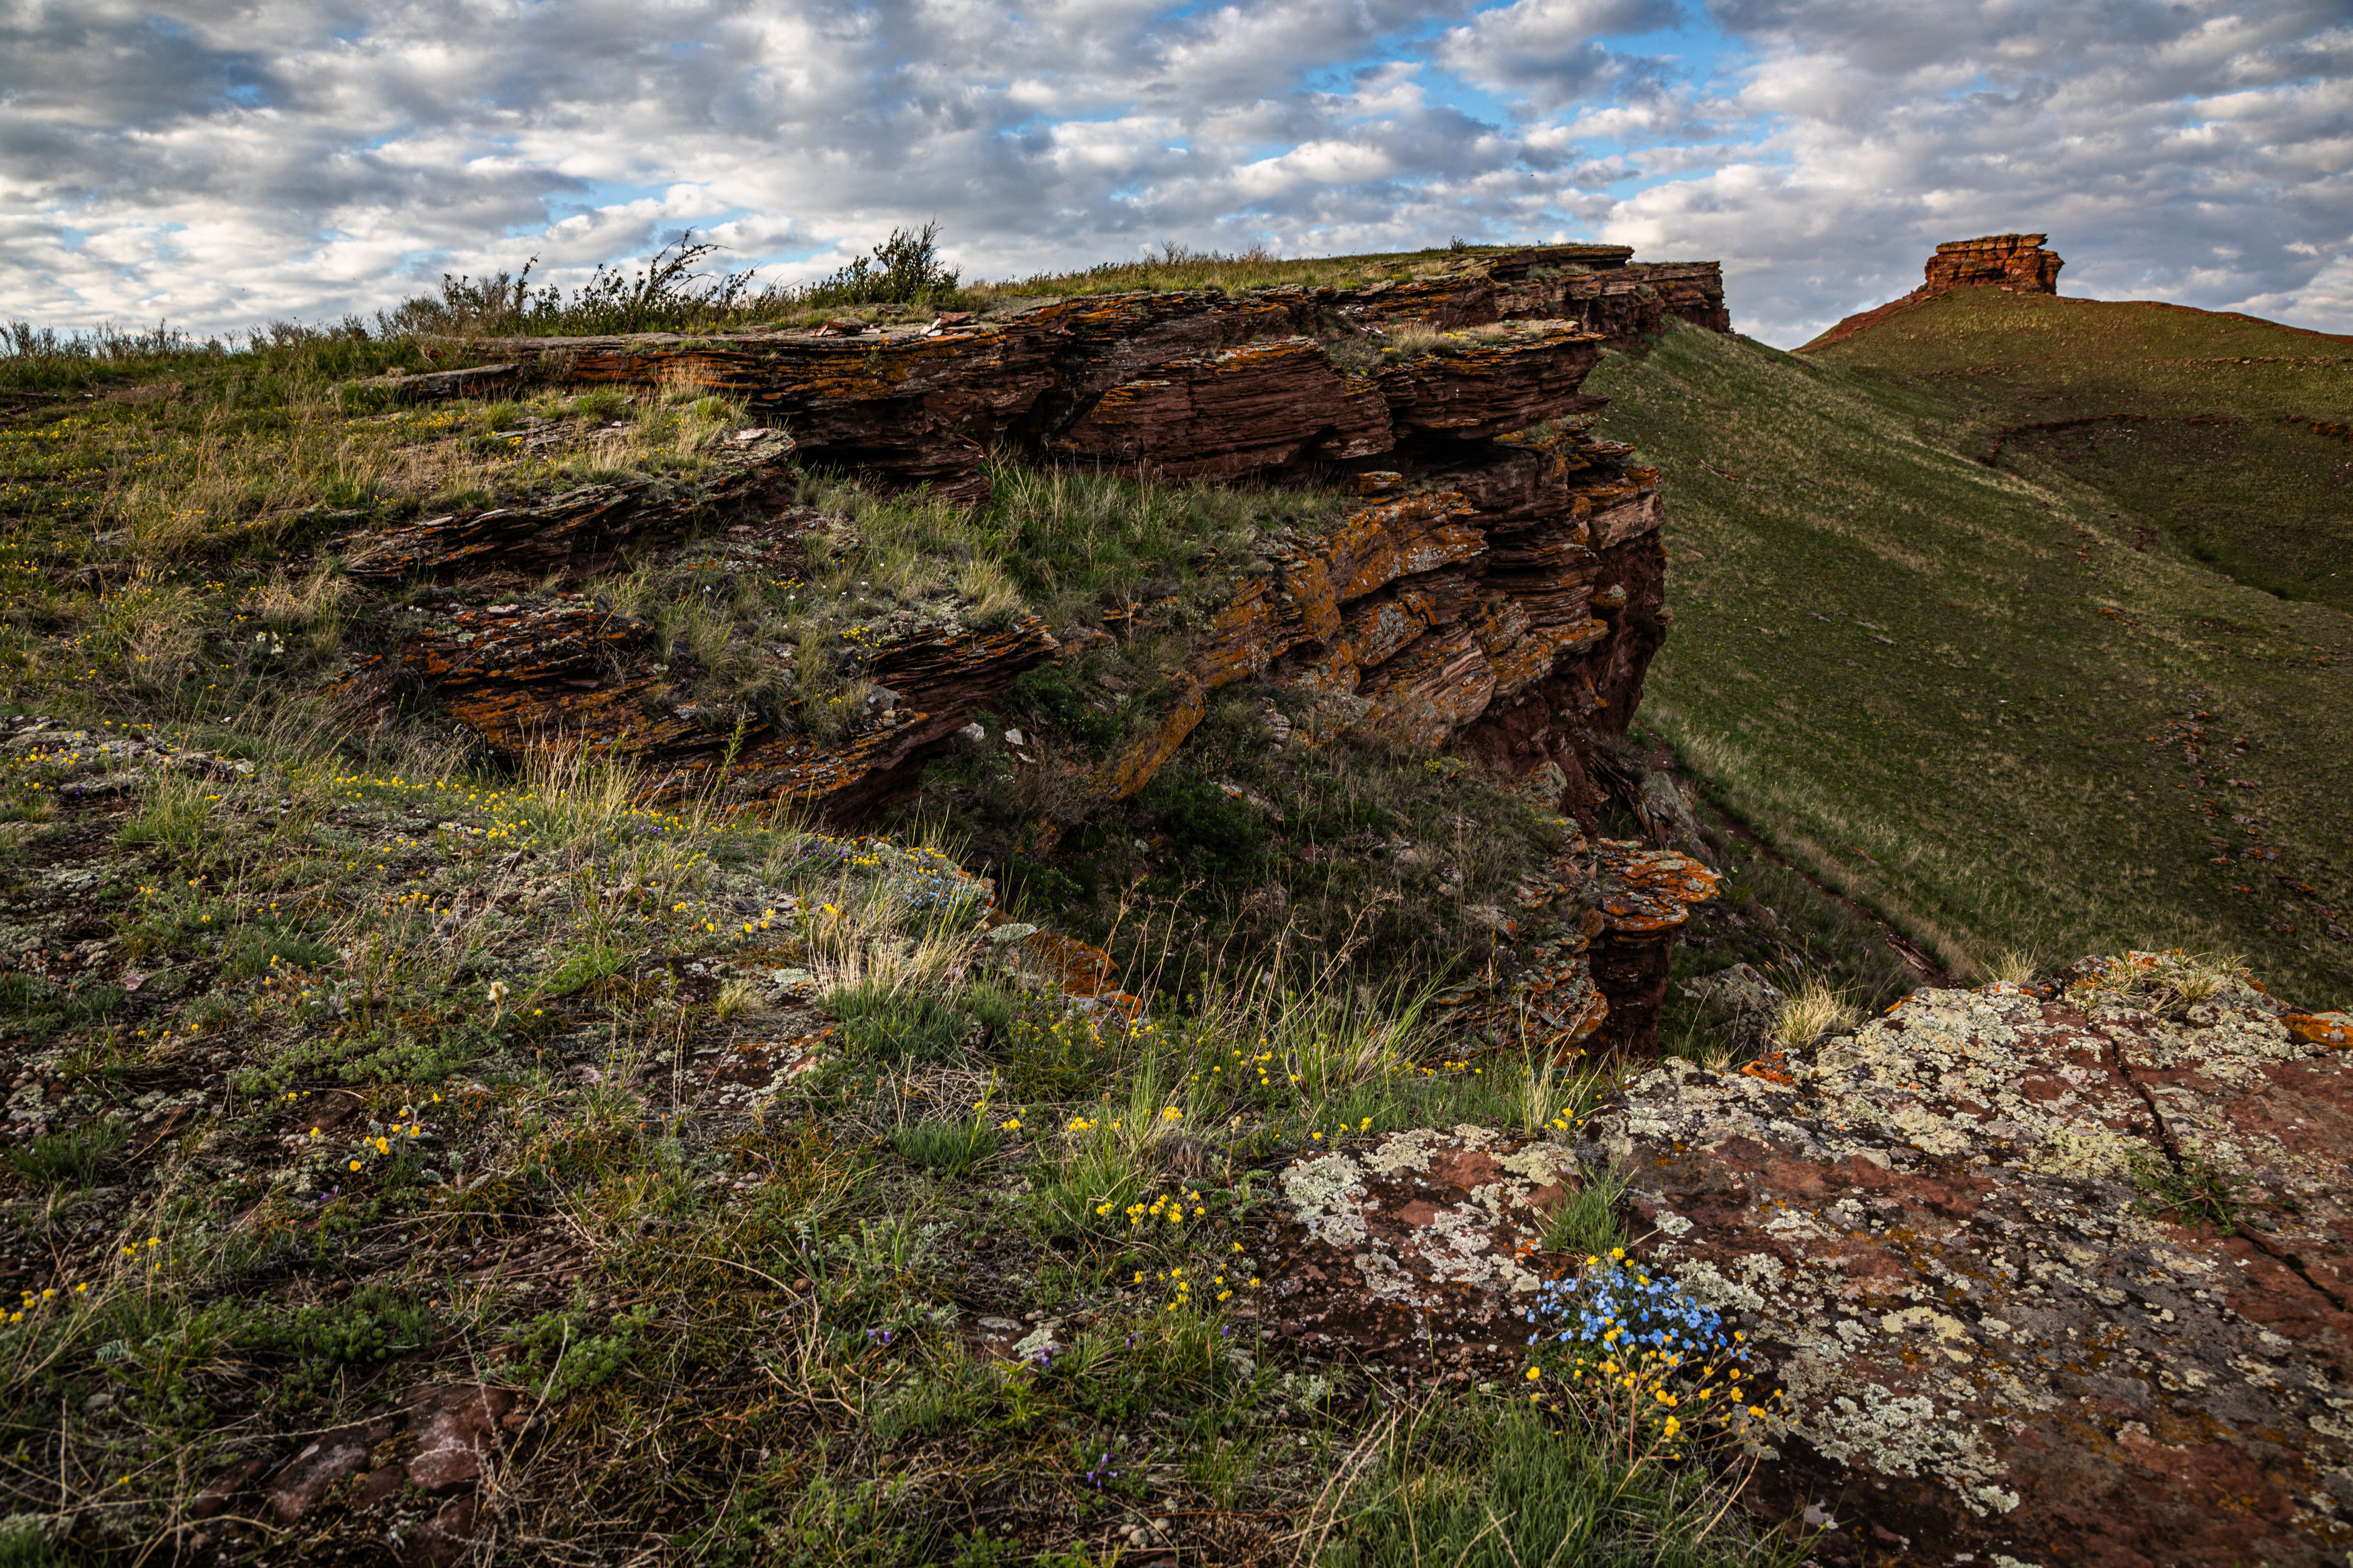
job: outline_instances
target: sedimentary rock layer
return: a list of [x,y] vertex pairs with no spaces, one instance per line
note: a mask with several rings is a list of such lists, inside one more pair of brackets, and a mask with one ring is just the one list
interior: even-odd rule
[[[860,471],[892,485],[929,484],[949,500],[976,500],[987,493],[979,461],[987,450],[1063,451],[1180,478],[1374,456],[1421,430],[1490,435],[1532,422],[1494,394],[1505,384],[1560,412],[1546,383],[1582,374],[1595,349],[1571,347],[1578,334],[1622,343],[1656,331],[1670,314],[1728,331],[1715,263],[1629,265],[1622,247],[1554,247],[1467,261],[1460,272],[1339,289],[1279,287],[1232,295],[1218,289],[1041,299],[942,328],[820,336],[810,331],[451,342],[444,357],[491,362],[387,383],[397,396],[437,397],[568,384],[691,384],[742,397],[761,420],[786,423],[809,460]],[[1404,327],[1470,332],[1520,322],[1542,324],[1527,331],[1482,331],[1472,341],[1405,354],[1379,352]],[[1458,383],[1479,381],[1483,424],[1461,422]],[[1335,367],[1324,351],[1350,342],[1364,349],[1364,374]]]
[[787,500],[793,441],[780,433],[764,431],[728,448],[702,472],[691,477],[645,477],[617,483],[593,484],[532,502],[462,510],[340,540],[349,574],[362,580],[485,578],[511,575],[517,581],[577,584],[605,574],[644,549],[676,542],[695,527],[773,510]]
[[[355,542],[364,574],[584,578],[707,517],[770,500],[787,450],[967,500],[986,494],[980,454],[1025,447],[1046,461],[1088,460],[1162,479],[1350,480],[1365,504],[1319,534],[1284,539],[1198,637],[1172,702],[1083,783],[1097,800],[1142,790],[1204,717],[1211,692],[1248,678],[1264,685],[1277,744],[1317,745],[1347,732],[1474,757],[1535,804],[1596,826],[1595,744],[1626,729],[1665,625],[1657,473],[1585,433],[1583,384],[1609,332],[1639,333],[1677,309],[1722,325],[1714,268],[1635,268],[1608,249],[1560,247],[1369,289],[1116,295],[1040,301],[988,321],[855,339],[803,333],[512,342],[486,346],[500,359],[462,384],[689,380],[739,395],[793,437],[754,441],[698,479],[583,490],[531,507],[442,517]],[[457,720],[509,754],[554,743],[628,753],[668,787],[805,800],[839,824],[913,786],[920,764],[988,698],[1059,649],[1034,624],[990,633],[919,625],[860,646],[865,673],[893,699],[828,742],[776,728],[758,715],[671,706],[644,627],[579,604],[532,606],[519,601],[438,622],[352,685],[378,700],[402,683],[433,691]],[[1704,871],[1677,855],[1655,864],[1592,853],[1563,876],[1602,891],[1596,925],[1526,933],[1549,954],[1493,1003],[1556,1038],[1646,1051],[1679,910],[1710,892]]]
[[2041,234],[2009,234],[1939,244],[1926,266],[1923,292],[1941,292],[1962,287],[1998,286],[2023,292],[2056,294],[2056,279],[2064,262],[2062,258],[2043,247],[2048,236]]
[[533,610],[511,605],[466,611],[356,671],[345,689],[358,703],[378,705],[405,685],[429,691],[449,715],[494,751],[514,759],[542,750],[581,751],[592,759],[612,756],[646,770],[657,792],[676,795],[709,789],[724,800],[782,799],[805,804],[827,824],[852,824],[884,799],[912,787],[920,760],[1023,671],[1055,657],[1059,646],[1032,617],[998,631],[943,630],[902,638],[879,649],[867,668],[893,695],[895,704],[835,742],[782,731],[754,713],[714,726],[665,701],[650,626],[602,609],[577,595],[571,603]]

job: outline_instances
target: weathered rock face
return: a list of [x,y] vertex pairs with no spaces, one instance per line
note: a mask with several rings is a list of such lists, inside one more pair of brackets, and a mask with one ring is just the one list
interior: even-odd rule
[[1889,316],[1966,287],[1995,287],[2013,292],[2054,294],[2063,258],[2042,247],[2048,236],[2038,234],[2010,234],[1940,244],[1926,266],[1924,284],[1902,298],[1844,319],[1804,348],[1820,347],[1845,338]]
[[1508,1052],[1556,1054],[1579,1047],[1635,1056],[1657,1055],[1657,1013],[1665,997],[1672,945],[1694,906],[1715,896],[1718,875],[1683,854],[1629,840],[1588,841],[1578,836],[1540,877],[1521,888],[1496,929],[1525,944],[1525,963],[1510,980],[1482,980],[1440,994],[1437,1004],[1460,1035]]
[[2191,1005],[2164,986],[2168,959],[2141,954],[2072,972],[2084,984],[1921,992],[1853,1034],[1827,1039],[1783,1069],[1715,1075],[1677,1061],[1636,1081],[1605,1144],[1631,1173],[1647,1259],[1745,1326],[1787,1394],[1788,1418],[1758,1476],[1769,1509],[1835,1521],[1815,1553],[1834,1561],[2017,1560],[2112,1564],[2335,1563],[2353,1521],[2353,1208],[2345,1198],[2353,1131],[2353,1062],[2326,1038],[2335,1018],[2294,1016],[2253,985],[2234,984]]
[[2056,279],[2064,262],[2062,258],[2043,247],[2047,235],[2008,234],[1939,244],[1926,268],[1925,293],[1943,292],[1960,287],[1998,286],[2021,292],[2056,294]]
[[1582,1260],[1542,1249],[1547,1211],[1609,1166],[1630,1177],[1636,1257],[1748,1336],[1763,1421],[1747,1426],[1754,1506],[1793,1523],[1820,1562],[2316,1565],[2342,1559],[2353,1489],[2353,1205],[2345,1198],[2353,1117],[2353,1017],[2291,1013],[2251,984],[2232,984],[2192,1005],[2167,985],[2168,955],[2080,964],[2052,985],[1917,992],[1888,1015],[1783,1063],[1719,1074],[1677,1059],[1633,1081],[1617,1104],[1541,1139],[1473,1127],[1409,1132],[1301,1156],[1277,1173],[1270,1326],[1311,1355],[1383,1363],[1432,1382],[1514,1379],[1528,1365],[1525,1317],[1543,1281],[1576,1273]]
[[1270,1254],[1285,1261],[1271,1268],[1267,1312],[1271,1331],[1309,1356],[1387,1364],[1440,1383],[1508,1377],[1525,1363],[1525,1310],[1546,1273],[1556,1275],[1567,1260],[1543,1254],[1542,1238],[1549,1211],[1578,1186],[1577,1160],[1566,1146],[1466,1124],[1451,1130],[1416,1130],[1387,1136],[1369,1147],[1302,1157],[1279,1173],[1277,1219],[1268,1238]]
[[885,799],[912,789],[923,757],[1023,671],[1055,657],[1059,646],[1032,616],[994,632],[944,627],[897,638],[873,649],[867,668],[895,695],[895,705],[837,742],[781,731],[754,713],[717,726],[660,700],[664,688],[650,627],[574,595],[571,602],[535,609],[514,605],[460,611],[403,643],[397,652],[356,672],[348,689],[365,701],[382,701],[405,684],[431,690],[454,720],[511,759],[548,748],[623,755],[654,771],[656,790],[668,795],[717,786],[723,799],[779,799],[805,803],[828,824],[853,823]]
[[[1551,423],[1500,439],[1423,438],[1385,457],[1409,468],[1360,473],[1370,504],[1322,534],[1285,546],[1271,576],[1244,580],[1196,650],[1190,668],[1203,692],[1262,675],[1282,700],[1285,738],[1313,745],[1351,730],[1380,733],[1408,744],[1463,750],[1514,778],[1556,769],[1560,783],[1542,803],[1590,821],[1600,797],[1588,763],[1597,735],[1622,734],[1639,701],[1643,676],[1665,632],[1657,471],[1623,463],[1630,450]],[[1115,795],[1139,790],[1204,710],[1195,698],[1104,774]],[[1465,428],[1480,429],[1479,381],[1464,375],[1451,395]],[[1546,412],[1515,380],[1499,377],[1493,395],[1521,415]],[[1554,384],[1552,406],[1576,411],[1586,402],[1571,380]]]
[[470,510],[353,536],[343,541],[349,575],[364,580],[392,581],[411,577],[579,584],[609,572],[648,548],[676,542],[694,528],[774,510],[789,500],[793,442],[779,432],[762,431],[730,445],[703,472],[691,477],[642,478],[617,484],[592,484],[530,504]]
[[[1309,461],[1375,457],[1421,430],[1490,436],[1562,413],[1557,384],[1583,376],[1595,349],[1577,337],[1628,342],[1655,331],[1670,314],[1728,331],[1716,263],[1630,265],[1623,247],[1555,247],[1468,260],[1459,274],[1343,289],[1273,288],[1234,296],[1217,289],[1049,299],[941,329],[890,329],[848,337],[803,332],[502,340],[449,346],[499,363],[406,378],[392,389],[412,398],[480,395],[562,383],[656,384],[682,380],[744,398],[761,419],[786,423],[808,459],[969,501],[987,494],[979,460],[991,448],[1088,456],[1172,478],[1262,472]],[[1369,378],[1335,368],[1324,352],[1336,342],[1379,343],[1406,324],[1455,331],[1525,322],[1529,331],[1496,332],[1461,349],[1385,365]]]
[[[1627,729],[1665,624],[1657,472],[1628,463],[1630,448],[1588,437],[1582,383],[1609,339],[1639,338],[1674,312],[1723,328],[1721,281],[1713,264],[1637,268],[1621,247],[1564,247],[1476,259],[1460,272],[1347,289],[1208,290],[1050,300],[928,331],[513,341],[480,346],[499,363],[406,383],[416,396],[562,383],[696,384],[730,392],[793,435],[741,440],[695,479],[592,488],[539,504],[439,518],[349,542],[363,574],[575,583],[667,544],[697,521],[784,508],[788,454],[971,501],[985,497],[984,450],[1103,464],[1165,480],[1354,481],[1366,504],[1328,531],[1282,541],[1266,573],[1243,578],[1194,650],[1172,706],[1083,783],[1097,798],[1140,791],[1203,719],[1211,692],[1248,678],[1266,688],[1272,744],[1317,745],[1349,731],[1472,756],[1537,805],[1596,826],[1595,744]],[[922,763],[1022,671],[1060,651],[1041,626],[900,626],[860,645],[863,670],[892,700],[823,742],[745,710],[710,713],[669,697],[650,629],[579,598],[555,603],[518,601],[410,623],[407,641],[353,679],[351,695],[380,704],[403,689],[427,690],[492,748],[514,756],[548,744],[627,753],[671,791],[719,786],[723,799],[801,799],[838,826],[912,788]],[[1483,1004],[1562,1044],[1587,1038],[1646,1052],[1675,925],[1604,910],[1546,929],[1536,967]],[[1603,865],[1616,851],[1581,851],[1558,878],[1641,901],[1645,879],[1689,902],[1713,892],[1696,863]],[[1537,906],[1493,909],[1499,931]]]

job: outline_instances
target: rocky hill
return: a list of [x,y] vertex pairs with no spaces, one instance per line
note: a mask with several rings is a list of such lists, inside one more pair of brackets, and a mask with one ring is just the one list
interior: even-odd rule
[[[2336,1100],[2353,1020],[2221,961],[2132,951],[1967,991],[1892,894],[1948,891],[1930,855],[1878,886],[1842,882],[1805,847],[1859,771],[1901,777],[1923,843],[2000,843],[2050,890],[2048,864],[1958,814],[1889,732],[1837,728],[1900,679],[1842,674],[1810,714],[1785,684],[1864,629],[1855,593],[1919,608],[1871,518],[1801,573],[1708,486],[1787,508],[1829,486],[2017,481],[1944,451],[1853,386],[1730,337],[1714,264],[1638,264],[1618,247],[1553,246],[1299,262],[1188,257],[1133,268],[789,312],[633,334],[464,331],[470,284],[364,331],[282,331],[239,353],[163,340],[18,338],[7,369],[0,589],[0,1047],[8,1068],[0,1264],[9,1274],[0,1550],[13,1561],[702,1561],[994,1564],[1877,1561],[2081,1552],[2094,1510],[2113,1560],[2310,1560],[2337,1529]],[[1820,787],[1767,798],[1718,764],[1757,726],[1806,743]],[[1757,658],[1736,622],[1795,580],[1820,630]],[[2263,1521],[2236,1534],[2181,1500],[2206,1485]],[[1906,512],[1919,559],[1968,504]],[[2202,712],[2166,736],[2196,768],[2215,750]],[[2307,841],[2268,796],[2254,850]],[[1663,735],[1705,786],[1695,801],[1653,742]]]
[[2159,301],[2103,301],[2057,294],[2058,258],[2039,247],[2042,236],[2010,236],[1940,246],[1921,290],[1843,321],[1799,352],[1809,358],[1927,393],[1952,406],[1954,430],[1986,462],[2035,477],[2059,472],[2109,496],[2116,511],[2136,513],[2176,548],[2231,577],[2286,598],[2309,599],[2353,613],[2353,579],[2342,568],[2352,541],[2341,496],[2353,469],[2346,409],[2353,401],[2353,338],[2297,329],[2239,313],[2205,311]]

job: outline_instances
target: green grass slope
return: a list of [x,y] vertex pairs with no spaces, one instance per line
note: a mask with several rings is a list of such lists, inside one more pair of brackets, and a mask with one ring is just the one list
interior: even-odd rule
[[1614,400],[1599,427],[1662,466],[1668,495],[1672,634],[1652,674],[1641,715],[1718,799],[1824,881],[1883,910],[1957,970],[1983,972],[2012,951],[2057,959],[2128,945],[2240,951],[2284,994],[2319,1006],[2342,1002],[2353,975],[2345,868],[2353,836],[2347,616],[2321,604],[2285,601],[2226,579],[2153,531],[2150,521],[2067,470],[2031,478],[1981,463],[1975,388],[1925,375],[1893,381],[1678,324],[1642,359],[1611,355],[1588,385]]
[[1968,289],[1899,312],[1840,342],[1802,351],[1809,359],[1937,394],[1955,403],[1957,424],[2005,468],[2037,478],[2066,473],[2099,489],[2196,558],[2272,593],[2353,608],[2353,447],[2344,427],[2353,414],[2353,337],[2325,335],[2248,317],[2152,302],[2111,302]]

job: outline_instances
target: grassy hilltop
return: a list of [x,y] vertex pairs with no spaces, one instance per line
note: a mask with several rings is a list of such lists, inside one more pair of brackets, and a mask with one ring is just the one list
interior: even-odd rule
[[2112,302],[1978,288],[1958,289],[1895,313],[1847,339],[1799,351],[1812,360],[1939,395],[1957,437],[2012,472],[2070,477],[2158,531],[2189,557],[2257,587],[2353,611],[2353,449],[2345,423],[2353,416],[2353,341],[2252,318],[2151,302]]
[[[1674,631],[1653,670],[1642,716],[1723,804],[1816,877],[1879,908],[1957,973],[1978,973],[2127,944],[2241,952],[2284,994],[2333,1006],[2352,988],[2353,763],[2341,741],[2353,710],[2353,624],[2323,587],[2353,524],[2316,489],[2347,449],[2277,416],[2283,405],[2343,408],[2353,373],[2337,342],[2258,323],[2153,307],[2099,307],[1975,289],[1934,300],[1812,356],[1674,326],[1647,356],[1612,356],[1588,386],[1614,399],[1599,426],[1665,469]],[[1998,467],[1982,461],[1995,435],[2026,422],[2116,411],[2153,414],[2005,441]],[[2226,562],[2292,584],[2288,599],[2214,569]],[[2165,423],[2189,408],[2231,413],[2235,426]],[[2018,344],[2060,344],[2043,360]]]
[[[835,836],[697,794],[649,802],[645,773],[554,756],[518,772],[463,746],[427,703],[379,724],[337,695],[368,651],[452,608],[446,587],[355,584],[322,543],[339,531],[584,485],[709,480],[745,410],[689,388],[385,409],[342,390],[427,362],[398,323],[271,334],[239,353],[160,337],[68,344],[26,333],[0,371],[0,1043],[11,1110],[1,1174],[0,1561],[498,1561],[1030,1564],[1210,1561],[1505,1564],[1568,1546],[1580,1561],[1767,1562],[1711,1465],[1669,1466],[1601,1421],[1532,1409],[1518,1388],[1407,1389],[1298,1352],[1268,1299],[1270,1169],[1388,1130],[1460,1123],[1564,1132],[1609,1086],[1584,1063],[1457,1053],[1423,997],[1493,948],[1464,908],[1545,862],[1565,828],[1444,757],[1345,744],[1270,760],[1253,713],[1213,710],[1166,781],[995,888],[965,870],[1039,805],[998,743],[944,765],[890,840]],[[1338,497],[1032,474],[972,515],[811,476],[786,499],[844,543],[712,592],[725,539],[691,536],[602,586],[660,637],[672,689],[702,701],[775,701],[816,721],[857,689],[830,661],[775,693],[731,686],[739,643],[827,646],[923,601],[976,616],[1068,609],[1169,580],[1168,624],[1028,681],[991,718],[1106,751],[1182,654],[1204,537],[1240,560],[1260,536],[1336,511]],[[1149,1012],[1071,1004],[1087,953],[1018,940],[1035,922],[1100,940],[1155,988]],[[1622,1237],[1606,1184],[1562,1211],[1552,1246],[1602,1250]]]

